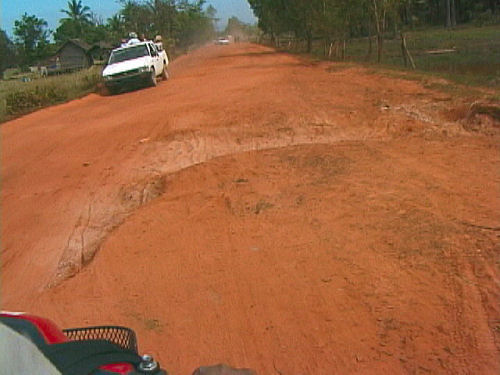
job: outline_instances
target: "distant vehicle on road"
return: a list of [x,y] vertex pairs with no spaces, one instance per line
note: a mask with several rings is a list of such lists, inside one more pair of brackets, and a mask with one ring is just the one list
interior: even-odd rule
[[111,93],[117,92],[118,90],[139,84],[145,84],[149,86],[156,86],[157,82],[157,77],[161,77],[166,81],[169,77],[168,70],[169,60],[165,50],[161,46],[150,41],[130,43],[128,45],[115,49],[111,52],[108,63],[102,74],[106,86]]
[[220,45],[226,45],[230,44],[230,42],[228,38],[224,37],[222,37],[218,38],[215,42],[215,44]]

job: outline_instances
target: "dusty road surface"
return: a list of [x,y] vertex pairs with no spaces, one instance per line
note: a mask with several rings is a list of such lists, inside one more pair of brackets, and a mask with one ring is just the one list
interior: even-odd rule
[[199,365],[222,362],[256,369],[262,375],[399,374],[500,374],[499,244],[500,185],[499,124],[487,116],[467,114],[463,100],[431,89],[431,85],[379,75],[361,68],[310,62],[257,45],[210,46],[182,57],[172,65],[173,79],[156,87],[109,97],[95,95],[37,112],[2,125],[2,309],[23,310],[50,317],[64,327],[109,323],[130,326],[138,332],[141,350],[155,354],[172,375],[188,374]]

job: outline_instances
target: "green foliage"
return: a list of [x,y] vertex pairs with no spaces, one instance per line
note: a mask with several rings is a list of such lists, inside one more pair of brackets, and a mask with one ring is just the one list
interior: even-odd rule
[[[283,44],[279,41],[285,38],[287,48],[297,51],[305,50],[334,59],[347,59],[360,62],[375,61],[382,64],[402,68],[404,64],[400,32],[405,31],[408,50],[413,54],[417,69],[428,72],[434,72],[462,83],[485,85],[498,88],[500,71],[500,43],[500,31],[499,26],[486,27],[477,29],[464,29],[456,24],[473,21],[478,25],[500,25],[496,0],[347,0],[248,0],[259,21],[259,26],[280,48]],[[429,50],[437,50],[437,53],[428,53]],[[449,22],[450,29],[443,28]],[[451,50],[442,53],[438,50]],[[376,48],[377,54],[371,52]],[[415,31],[419,27],[423,31]],[[428,27],[435,24],[440,26]]]
[[9,93],[6,97],[6,113],[10,115],[27,112],[33,109],[38,108],[63,101],[66,97],[54,86],[36,86],[33,90],[17,91]]
[[279,34],[287,32],[291,29],[287,23],[290,21],[290,15],[287,11],[288,9],[286,0],[248,0],[249,3],[255,15],[258,19],[258,26],[273,39]]
[[210,6],[204,11],[205,0],[190,1],[186,0],[150,0],[146,1],[128,0],[120,0],[122,7],[119,14],[109,19],[107,25],[108,35],[116,41],[126,36],[129,32],[133,31],[140,35],[152,38],[157,35],[162,35],[165,45],[170,48],[185,47],[211,39],[215,34],[215,25],[214,25],[216,10]]
[[[35,16],[24,14],[21,19],[15,22],[14,32],[17,50],[24,68],[34,64],[53,54],[62,43],[68,39],[79,38],[90,44],[106,41],[116,46],[131,30],[152,39],[157,35],[162,35],[165,47],[170,49],[170,54],[175,47],[182,48],[214,38],[215,34],[216,9],[210,6],[205,10],[205,0],[119,0],[122,6],[121,10],[104,24],[81,0],[69,0],[66,9],[60,10],[68,17],[62,18],[54,36],[56,44],[48,43],[49,32],[46,21]],[[39,78],[34,75],[23,75],[30,82],[12,81],[0,81],[0,122],[9,117],[16,116],[43,107],[75,98],[95,90],[100,80],[100,69],[96,67],[89,70],[47,78]],[[13,65],[15,59],[14,46],[5,33],[0,30],[0,70]]]
[[100,74],[100,68],[94,67],[91,69],[74,73],[46,78],[38,78],[32,77],[33,81],[23,82],[19,80],[13,81],[0,81],[0,122],[4,121],[9,118],[27,113],[37,109],[80,97],[95,90],[101,79]]
[[[385,40],[398,38],[401,31],[414,30],[418,26],[445,25],[449,28],[455,28],[458,24],[475,20],[479,25],[498,24],[497,0],[248,0],[259,22],[259,27],[270,37],[271,41],[279,43],[280,37],[285,37],[293,44],[305,45],[308,52],[312,51],[313,41],[323,40],[323,54],[331,55],[333,45],[344,45],[349,39],[376,35],[377,61],[381,62],[383,58]],[[367,54],[372,55],[371,43]],[[344,47],[342,47],[341,57],[345,55]]]
[[214,37],[215,33],[214,26],[211,18],[203,10],[204,0],[199,0],[194,2],[184,1],[179,2],[178,7],[177,19],[179,28],[176,34],[171,36],[182,46],[187,46],[204,42],[205,41]]
[[59,45],[70,39],[81,37],[83,34],[82,26],[71,19],[61,19],[59,26],[56,30],[54,34],[54,39]]
[[204,11],[205,0],[118,0],[121,5],[120,11],[108,19],[105,25],[91,12],[89,7],[83,5],[82,1],[70,0],[66,9],[60,11],[69,16],[60,20],[59,26],[54,34],[54,39],[58,45],[70,39],[81,39],[92,45],[103,40],[116,45],[131,32],[136,32],[139,36],[143,35],[151,39],[158,35],[162,35],[166,46],[175,47],[175,46],[186,47],[191,44],[205,41],[215,37],[215,19],[216,9],[210,6]]
[[72,0],[68,2],[67,9],[63,9],[60,11],[68,16],[68,17],[60,19],[59,26],[54,34],[54,39],[56,43],[61,44],[70,39],[81,39],[90,44],[96,43],[100,41],[106,40],[108,28],[102,23],[97,16],[93,14],[88,6],[84,6],[81,1]]
[[0,30],[0,77],[5,69],[14,65],[16,60],[14,44],[12,42],[8,37],[4,30]]
[[37,60],[47,56],[49,43],[48,41],[49,33],[47,29],[47,22],[44,20],[35,16],[25,13],[20,20],[16,20],[14,26],[14,31],[15,39],[22,62],[22,64],[26,66],[33,63]]
[[[154,26],[153,21],[155,17],[155,13],[150,4],[131,0],[119,0],[122,4],[122,8],[120,12],[124,28],[127,32],[134,31],[140,35],[143,34],[147,35],[153,32]],[[159,6],[168,5],[161,1],[155,1]],[[123,35],[120,37],[124,37],[127,35]]]
[[[202,43],[215,37],[216,9],[209,5],[205,11],[205,0],[116,0],[122,5],[119,12],[107,20],[106,25],[80,0],[69,0],[66,9],[59,10],[67,17],[62,18],[53,36],[57,46],[61,45],[69,39],[80,39],[91,45],[101,42],[107,42],[115,46],[131,32],[135,32],[139,35],[151,39],[158,35],[162,35],[165,47],[175,54],[173,50],[177,47],[183,49],[192,44]],[[15,21],[16,48],[23,66],[33,65],[47,57],[57,49],[48,42],[49,33],[46,20],[24,14],[20,20]],[[5,41],[0,33],[0,48],[5,51]],[[2,52],[2,62],[8,54]]]
[[258,20],[262,30],[272,36],[282,33],[292,33],[299,38],[307,36],[310,31],[315,37],[327,35],[343,34],[352,37],[366,36],[379,27],[384,31],[402,28],[411,28],[427,25],[445,25],[449,12],[450,23],[455,25],[476,20],[482,24],[491,24],[499,22],[498,11],[499,6],[497,0],[248,0]]
[[105,26],[106,30],[106,40],[113,41],[119,41],[125,35],[126,31],[125,25],[120,15],[116,14],[108,19]]
[[54,40],[60,45],[70,39],[80,39],[92,45],[93,44],[108,39],[108,29],[105,25],[88,22],[82,23],[69,18],[60,20],[59,26],[54,34]]
[[61,12],[65,13],[71,20],[75,21],[79,21],[83,23],[90,21],[91,15],[90,8],[87,6],[83,6],[81,0],[75,1],[77,0],[68,1],[68,9],[62,9]]
[[[410,32],[406,34],[408,47],[412,54],[417,67],[417,72],[431,73],[465,85],[486,86],[496,89],[500,89],[500,26],[490,26],[488,27],[461,27],[452,31],[437,27]],[[399,39],[389,40],[385,42],[385,52],[381,62],[382,65],[398,69],[404,69]],[[366,53],[368,44],[367,38],[352,39],[347,45],[346,52],[346,59],[369,65],[374,61],[374,57],[368,62]],[[323,54],[322,44],[315,44],[314,53],[319,55]],[[449,50],[449,53],[439,53],[433,54],[429,51]]]
[[474,24],[479,27],[500,24],[500,15],[498,12],[495,14],[492,13],[490,9],[486,11],[477,15],[474,20]]

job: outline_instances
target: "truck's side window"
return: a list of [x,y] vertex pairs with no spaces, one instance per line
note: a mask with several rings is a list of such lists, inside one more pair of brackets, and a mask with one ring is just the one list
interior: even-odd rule
[[155,57],[158,56],[158,53],[155,48],[152,44],[148,44],[148,47],[150,51],[151,56]]

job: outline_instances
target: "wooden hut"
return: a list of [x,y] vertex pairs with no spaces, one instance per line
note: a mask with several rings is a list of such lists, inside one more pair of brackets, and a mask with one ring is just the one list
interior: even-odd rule
[[70,39],[61,46],[53,58],[56,63],[56,69],[60,72],[77,70],[87,68],[93,65],[93,59],[90,52],[92,47],[82,40],[76,39]]

